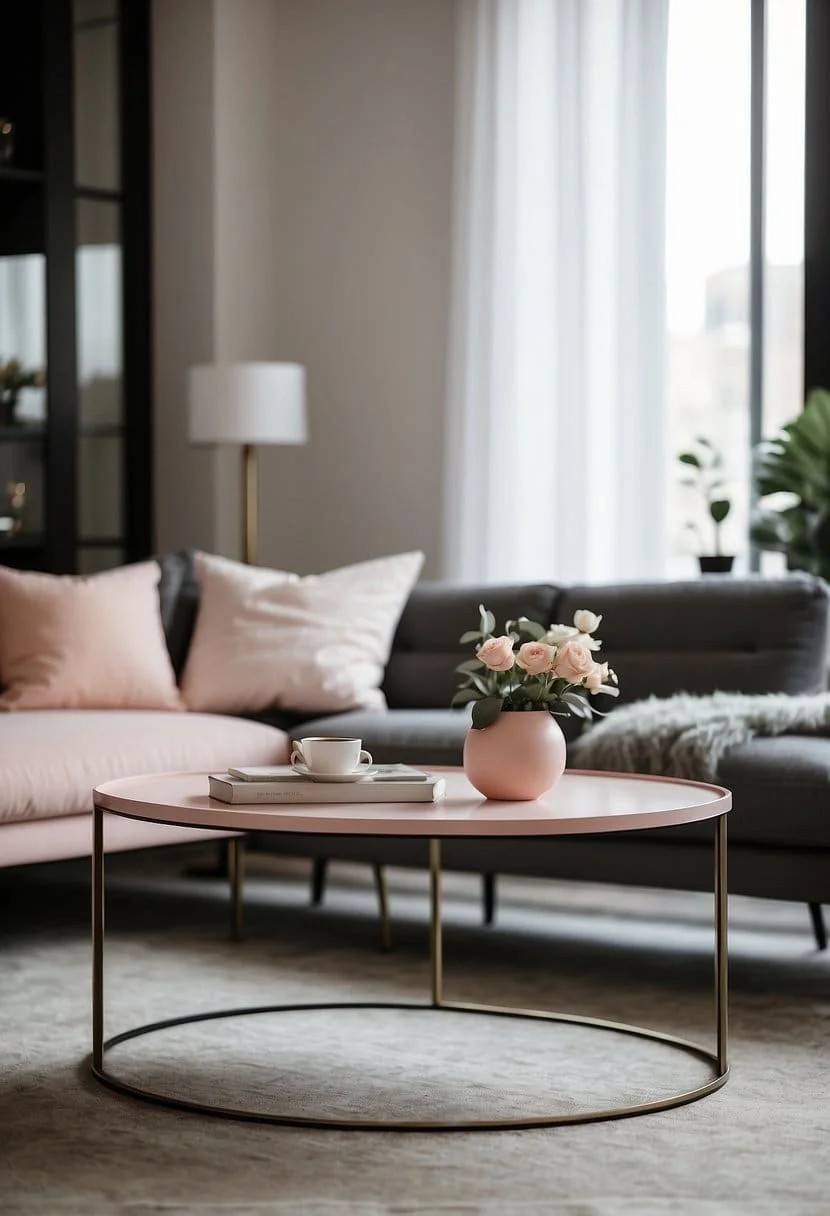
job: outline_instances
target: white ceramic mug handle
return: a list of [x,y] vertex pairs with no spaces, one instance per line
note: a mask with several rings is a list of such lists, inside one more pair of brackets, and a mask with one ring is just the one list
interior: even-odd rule
[[308,767],[307,763],[303,754],[301,745],[299,742],[295,742],[292,747],[290,759],[290,765],[294,766],[298,763]]
[[363,767],[367,768],[371,766],[374,761],[370,752],[364,749],[361,749],[358,760],[357,768]]

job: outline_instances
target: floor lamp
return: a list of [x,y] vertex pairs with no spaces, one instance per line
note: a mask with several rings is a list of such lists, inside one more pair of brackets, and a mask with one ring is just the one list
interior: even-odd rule
[[195,444],[229,444],[241,447],[243,464],[243,556],[246,563],[253,564],[257,562],[258,509],[257,447],[262,444],[301,444],[307,441],[305,394],[305,368],[295,363],[263,363],[257,362],[197,366],[189,370],[189,440]]

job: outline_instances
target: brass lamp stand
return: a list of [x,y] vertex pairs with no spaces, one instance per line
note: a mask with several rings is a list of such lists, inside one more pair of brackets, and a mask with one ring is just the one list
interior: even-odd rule
[[242,448],[243,476],[243,561],[248,564],[256,564],[258,551],[258,463],[256,446],[246,442]]

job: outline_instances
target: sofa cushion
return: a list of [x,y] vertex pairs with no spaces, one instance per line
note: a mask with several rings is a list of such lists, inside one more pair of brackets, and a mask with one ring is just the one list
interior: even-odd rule
[[733,810],[729,817],[729,836],[733,842],[800,847],[830,847],[830,738],[807,736],[782,735],[774,738],[758,738],[731,750],[723,759],[718,770],[718,781],[733,792]]
[[473,656],[471,645],[462,646],[458,640],[464,632],[478,628],[480,603],[494,612],[499,631],[507,619],[515,619],[523,615],[546,625],[552,623],[557,591],[547,584],[519,585],[458,585],[424,582],[414,588],[401,616],[384,679],[383,687],[389,708],[447,708],[460,680],[454,667]]
[[358,711],[313,719],[290,729],[291,738],[310,736],[343,736],[360,737],[376,762],[384,763],[402,762],[419,765],[460,763],[465,736],[470,725],[469,712],[444,709],[399,709],[379,713]]
[[[308,736],[342,736],[360,737],[376,762],[383,763],[403,762],[418,765],[461,765],[464,742],[470,726],[470,710],[464,709],[397,709],[379,713],[357,711],[314,719],[289,727],[289,735],[293,740]],[[556,717],[567,739],[575,738],[583,726],[580,720],[570,716]]]
[[32,819],[43,819],[91,811],[93,787],[111,779],[157,771],[182,770],[224,770],[229,765],[283,763],[289,758],[285,734],[262,724],[222,716],[144,711],[80,711],[60,710],[11,714],[0,717],[0,823]]
[[159,595],[160,568],[156,561],[144,561],[87,577],[16,571],[0,566],[0,683],[5,687],[0,699],[0,710],[71,709],[155,709],[178,710],[182,708],[161,621]]
[[[721,761],[715,780],[732,792],[733,805],[727,821],[729,845],[775,848],[830,848],[830,737],[782,735],[754,739],[730,750]],[[642,839],[683,839],[712,841],[713,821],[705,820],[700,822],[638,833]]]
[[358,563],[316,576],[301,577],[293,573],[250,566],[205,553],[197,553],[196,570],[202,589],[200,609],[182,680],[182,695],[189,708],[202,711],[255,714],[274,706],[311,713],[334,712],[353,708],[382,709],[386,703],[380,687],[398,619],[423,562],[423,553],[411,552]]

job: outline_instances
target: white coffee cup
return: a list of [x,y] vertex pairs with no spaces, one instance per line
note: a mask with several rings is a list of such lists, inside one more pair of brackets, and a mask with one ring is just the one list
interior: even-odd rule
[[314,774],[327,775],[346,775],[370,767],[373,761],[370,753],[361,747],[362,740],[358,738],[307,737],[294,742],[290,760],[291,766],[295,768],[303,768]]

